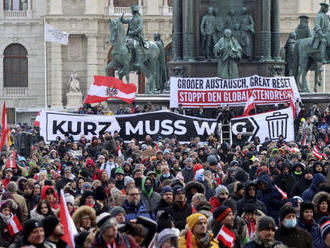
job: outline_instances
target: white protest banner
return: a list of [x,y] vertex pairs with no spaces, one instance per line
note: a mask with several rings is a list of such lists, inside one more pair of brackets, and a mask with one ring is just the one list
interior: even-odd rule
[[286,141],[294,141],[294,121],[292,115],[292,108],[286,108],[280,110],[267,112],[259,114],[242,117],[232,118],[231,121],[233,143],[235,143],[236,137],[239,133],[243,134],[249,133],[247,141],[252,141],[255,137],[259,137],[262,143],[268,137],[272,141],[278,141],[281,134]]
[[292,95],[295,101],[300,100],[300,96],[296,84],[294,77],[264,77],[255,75],[249,77],[233,79],[211,78],[187,78],[171,77],[170,82],[170,108],[177,108],[180,103],[185,107],[215,107],[223,105],[240,106],[245,105],[249,98],[253,96],[255,104],[271,104],[289,102]]
[[68,40],[69,34],[63,31],[57,29],[53,26],[46,23],[45,24],[45,41],[59,43],[64,45],[68,45]]

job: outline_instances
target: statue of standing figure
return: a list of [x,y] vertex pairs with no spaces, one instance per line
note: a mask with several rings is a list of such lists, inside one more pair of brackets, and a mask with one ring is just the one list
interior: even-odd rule
[[224,28],[224,24],[225,25],[223,17],[219,14],[218,8],[215,7],[214,9],[215,23],[215,35],[216,41],[221,40],[219,39],[223,37]]
[[212,51],[212,47],[211,44],[215,44],[216,40],[215,33],[215,20],[214,11],[213,7],[209,6],[207,14],[202,17],[200,28],[202,39],[201,44],[202,42],[202,49],[203,53],[207,59],[211,58]]
[[242,47],[242,51],[243,57],[247,58],[248,60],[252,60],[253,52],[253,35],[255,32],[255,24],[252,16],[248,14],[248,12],[247,8],[243,7],[241,15],[239,19],[240,19],[240,31],[241,31],[239,40]]
[[69,91],[69,93],[80,93],[80,83],[78,79],[77,80],[78,76],[78,73],[75,71],[73,71],[70,75],[69,81],[67,83]]
[[164,44],[159,33],[155,33],[154,36],[154,41],[158,47],[160,52],[159,58],[158,71],[158,77],[156,80],[156,90],[161,91],[163,91],[165,83],[169,80],[167,68],[166,57],[165,51]]
[[296,38],[298,40],[311,37],[313,36],[312,31],[308,24],[309,17],[304,15],[300,16],[299,15],[300,21],[300,22],[296,29],[295,28]]
[[238,78],[238,71],[237,62],[241,59],[242,53],[242,49],[239,43],[235,37],[234,38],[230,29],[226,29],[224,32],[224,37],[219,40],[214,47],[214,52],[215,54],[218,58],[218,65],[217,76],[221,78]]
[[295,68],[296,68],[295,64],[295,60],[294,55],[295,57],[294,51],[297,40],[297,36],[295,32],[291,32],[293,33],[290,33],[289,37],[284,47],[285,51],[285,60],[286,64],[285,69],[285,75],[288,76],[293,76],[295,73]]

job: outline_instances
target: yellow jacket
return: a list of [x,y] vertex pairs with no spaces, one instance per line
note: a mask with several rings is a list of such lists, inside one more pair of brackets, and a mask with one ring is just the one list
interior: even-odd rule
[[[187,242],[186,238],[187,232],[185,229],[184,231],[182,231],[180,236],[179,239],[178,248],[187,248]],[[212,237],[215,236],[210,232],[209,231],[210,238],[210,242],[208,248],[218,248],[218,241]],[[199,245],[198,240],[192,233],[192,248],[201,248],[203,247]]]

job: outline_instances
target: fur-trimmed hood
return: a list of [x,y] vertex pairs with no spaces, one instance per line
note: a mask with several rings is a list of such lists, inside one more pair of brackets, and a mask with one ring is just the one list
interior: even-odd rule
[[90,216],[92,224],[91,222],[91,225],[92,227],[97,228],[96,221],[96,214],[95,209],[92,208],[88,206],[80,206],[74,213],[72,217],[73,220],[75,225],[76,225],[77,229],[80,229],[82,220],[85,215]]
[[330,201],[330,196],[327,192],[323,191],[321,191],[316,194],[314,196],[312,201],[316,209],[316,211],[319,205],[321,200],[326,199],[328,202],[329,205]]

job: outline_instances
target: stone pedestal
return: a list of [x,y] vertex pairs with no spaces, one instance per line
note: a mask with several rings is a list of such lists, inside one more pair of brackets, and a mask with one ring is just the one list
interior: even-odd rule
[[76,92],[71,92],[67,93],[67,107],[77,107],[81,106],[82,102],[82,93],[78,92],[74,93]]

